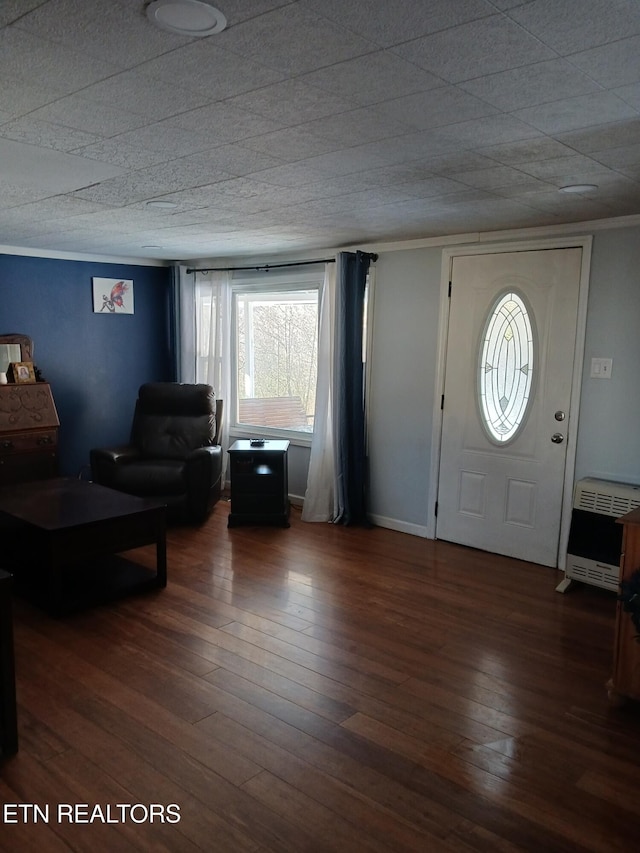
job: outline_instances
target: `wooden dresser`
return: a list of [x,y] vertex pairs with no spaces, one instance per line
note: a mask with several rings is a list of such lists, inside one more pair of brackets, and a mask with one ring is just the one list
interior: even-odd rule
[[[640,643],[636,638],[640,632],[635,627],[630,613],[624,610],[623,601],[618,601],[617,605],[614,648],[614,665],[612,678],[607,685],[611,701],[617,703],[626,698],[640,700]],[[640,567],[640,508],[631,511],[617,520],[623,525],[623,533],[620,581],[628,581]]]
[[43,382],[29,384],[14,384],[0,385],[0,485],[54,477],[58,472],[58,435],[59,421],[50,386]]

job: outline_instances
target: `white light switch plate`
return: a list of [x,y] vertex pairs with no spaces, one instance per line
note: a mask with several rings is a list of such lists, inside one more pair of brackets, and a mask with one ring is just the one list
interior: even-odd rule
[[612,358],[592,358],[591,363],[591,372],[590,374],[591,378],[609,379],[611,377],[612,367]]

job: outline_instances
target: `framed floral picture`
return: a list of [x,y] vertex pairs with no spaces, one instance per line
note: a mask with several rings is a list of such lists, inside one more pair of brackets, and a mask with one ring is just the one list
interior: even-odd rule
[[127,280],[97,277],[92,277],[93,297],[93,313],[110,314],[134,314],[133,280]]

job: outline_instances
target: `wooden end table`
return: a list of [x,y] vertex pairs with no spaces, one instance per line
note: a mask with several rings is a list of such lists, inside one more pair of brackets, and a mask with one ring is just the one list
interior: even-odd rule
[[287,453],[290,442],[286,440],[265,440],[259,445],[254,444],[249,440],[237,440],[229,449],[230,462],[231,510],[228,519],[228,526],[232,527],[241,524],[263,524],[289,527],[289,510]]

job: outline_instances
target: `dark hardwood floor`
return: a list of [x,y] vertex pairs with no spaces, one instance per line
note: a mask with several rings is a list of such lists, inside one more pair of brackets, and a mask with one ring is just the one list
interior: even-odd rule
[[[212,853],[334,851],[636,851],[640,836],[640,713],[635,705],[610,709],[604,685],[611,671],[615,594],[578,584],[564,596],[554,591],[561,576],[554,570],[378,528],[369,530],[303,523],[294,509],[291,528],[226,527],[228,504],[222,501],[202,529],[172,528],[168,536],[168,588],[55,620],[20,599],[14,600],[20,750],[0,764],[0,849],[4,851],[208,851]],[[154,565],[153,548],[136,551],[137,558]]]

